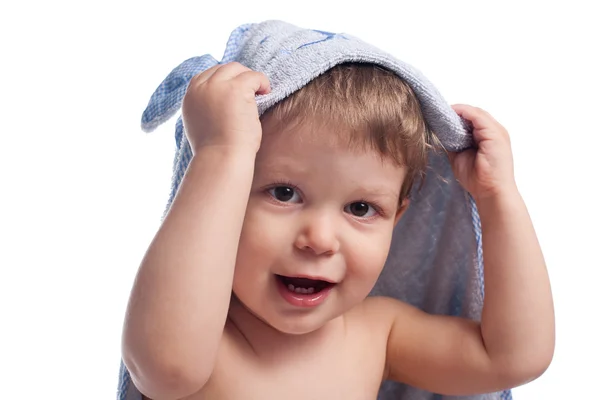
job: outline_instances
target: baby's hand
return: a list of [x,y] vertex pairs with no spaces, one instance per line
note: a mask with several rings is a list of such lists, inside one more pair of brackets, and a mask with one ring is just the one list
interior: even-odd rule
[[513,161],[509,135],[505,128],[496,121],[492,116],[482,109],[466,105],[453,105],[452,108],[461,116],[472,123],[474,128],[473,135],[477,148],[468,150],[458,153],[449,153],[450,158],[455,176],[462,186],[473,196],[476,201],[495,196],[499,194],[516,190],[516,184],[514,178]]
[[227,64],[215,66],[193,77],[189,85],[182,104],[182,117],[185,131],[193,153],[196,154],[200,148],[210,146],[217,146],[225,148],[237,148],[244,147],[256,152],[261,144],[262,129],[255,100],[255,94],[265,94],[271,91],[268,78],[262,73],[253,71],[238,63],[234,62]]

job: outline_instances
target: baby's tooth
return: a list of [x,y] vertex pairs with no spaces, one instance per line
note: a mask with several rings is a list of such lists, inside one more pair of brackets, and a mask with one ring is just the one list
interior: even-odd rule
[[296,287],[292,284],[288,284],[287,287],[291,292],[294,292],[300,294],[311,294],[315,292],[315,288],[313,287],[306,288],[300,287]]

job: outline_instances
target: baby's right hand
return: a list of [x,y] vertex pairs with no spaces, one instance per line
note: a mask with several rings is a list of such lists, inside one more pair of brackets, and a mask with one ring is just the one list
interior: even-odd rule
[[199,149],[211,146],[217,146],[225,148],[246,148],[256,152],[260,146],[262,130],[255,98],[255,94],[265,94],[270,92],[270,86],[268,78],[262,73],[254,71],[236,62],[215,66],[193,77],[189,85],[182,104],[182,115],[185,131],[193,153],[197,153]]

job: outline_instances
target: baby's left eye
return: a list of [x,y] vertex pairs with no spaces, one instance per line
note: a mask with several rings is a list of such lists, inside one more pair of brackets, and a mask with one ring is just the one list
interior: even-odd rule
[[286,203],[298,203],[302,201],[297,191],[293,187],[287,186],[277,186],[268,190],[268,193],[274,198],[281,202]]
[[358,217],[365,218],[371,217],[377,214],[377,210],[369,204],[365,202],[355,202],[350,204],[345,207],[345,211],[353,215]]

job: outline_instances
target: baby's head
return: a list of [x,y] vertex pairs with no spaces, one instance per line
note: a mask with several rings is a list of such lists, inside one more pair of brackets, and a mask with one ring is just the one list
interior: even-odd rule
[[372,290],[388,255],[393,229],[408,205],[408,196],[413,185],[424,173],[432,137],[425,124],[418,101],[410,87],[393,73],[371,64],[343,64],[328,71],[269,110],[262,118],[263,138],[257,157],[253,183],[239,246],[233,289],[240,302],[255,315],[278,330],[289,333],[306,333],[316,329],[360,303]]

